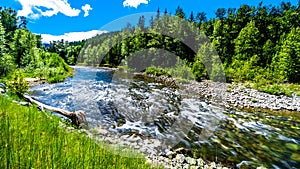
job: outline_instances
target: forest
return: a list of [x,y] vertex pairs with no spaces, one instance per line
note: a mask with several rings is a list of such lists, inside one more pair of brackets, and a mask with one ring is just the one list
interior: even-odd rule
[[[289,2],[282,2],[280,6],[265,5],[261,2],[256,6],[243,5],[238,8],[220,8],[216,10],[215,17],[208,20],[205,12],[192,12],[187,15],[179,5],[172,17],[166,8],[162,13],[158,8],[156,16],[151,18],[148,24],[146,23],[145,16],[141,16],[137,25],[127,25],[121,32],[115,32],[99,35],[87,41],[84,46],[82,44],[78,46],[83,48],[77,58],[67,57],[66,61],[71,60],[75,60],[80,64],[97,66],[101,65],[108,66],[119,66],[122,60],[143,49],[149,49],[148,53],[154,48],[159,48],[167,50],[175,54],[185,61],[189,69],[191,69],[196,80],[207,79],[207,71],[203,63],[203,52],[215,49],[222,62],[227,82],[242,82],[249,86],[262,91],[278,95],[282,94],[291,95],[291,92],[295,92],[299,95],[298,84],[300,81],[300,74],[299,70],[300,64],[300,30],[299,26],[300,20],[300,5],[294,6]],[[211,43],[207,45],[201,45],[196,53],[186,48],[179,40],[158,34],[159,28],[163,27],[177,35],[185,38],[189,38],[190,32],[184,32],[187,30],[175,22],[176,18],[184,19],[191,24],[186,26],[197,27],[205,33]],[[199,32],[194,32],[196,34],[195,41],[203,36]],[[213,80],[217,75],[212,72],[209,78]],[[147,56],[138,56],[146,62]],[[66,52],[65,56],[71,55]],[[158,67],[157,72],[162,70]],[[155,72],[152,67],[151,72]],[[167,74],[169,71],[163,71]]]
[[0,75],[1,79],[0,82],[4,82],[11,81],[11,88],[16,90],[16,92],[24,92],[27,88],[27,84],[24,80],[25,77],[33,77],[47,80],[49,83],[63,81],[67,77],[73,74],[72,70],[64,60],[56,53],[48,51],[42,43],[41,40],[41,36],[31,33],[26,27],[28,20],[24,17],[18,17],[16,11],[10,8],[4,8],[0,7]]
[[[148,49],[148,53],[154,52],[153,48],[160,48],[172,52],[186,62],[177,66],[179,74],[186,69],[191,70],[196,80],[210,79],[215,80],[219,72],[210,69],[211,73],[208,77],[208,70],[204,65],[205,59],[203,55],[206,51],[215,50],[222,63],[227,82],[242,82],[249,86],[262,91],[278,95],[282,94],[289,95],[293,92],[300,94],[298,89],[300,60],[300,44],[299,29],[300,18],[299,14],[300,5],[295,6],[288,2],[282,2],[279,6],[265,5],[261,2],[256,6],[243,5],[238,8],[220,8],[216,10],[214,18],[208,19],[205,12],[192,12],[187,15],[179,5],[174,15],[166,9],[162,13],[159,8],[156,15],[147,24],[144,16],[140,17],[137,25],[128,25],[121,31],[102,34],[86,41],[76,42],[59,41],[46,44],[41,44],[41,36],[31,33],[26,27],[27,21],[25,17],[17,17],[16,11],[10,8],[1,8],[0,39],[0,76],[6,76],[20,70],[30,77],[46,78],[50,82],[56,82],[61,81],[70,74],[71,71],[66,64],[73,65],[78,64],[98,66],[100,65],[118,67],[124,59],[143,49]],[[203,45],[195,52],[188,48],[177,39],[161,35],[156,32],[162,27],[180,37],[187,38],[192,34],[175,22],[179,18],[188,22],[190,27],[198,27],[191,33],[196,35],[194,41],[205,39],[202,34],[196,31],[201,30],[208,39],[209,43]],[[168,69],[164,71],[160,68],[153,68],[153,65],[147,65],[149,73],[169,75]],[[153,58],[149,60],[146,55],[139,56],[143,62],[156,62]],[[168,59],[166,56],[159,59]]]

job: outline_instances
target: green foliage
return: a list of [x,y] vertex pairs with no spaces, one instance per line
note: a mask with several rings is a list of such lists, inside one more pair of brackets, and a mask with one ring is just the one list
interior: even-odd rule
[[292,29],[290,33],[287,36],[283,44],[279,53],[276,58],[274,58],[273,62],[274,68],[274,72],[278,75],[280,80],[287,80],[293,82],[299,82],[300,80],[300,38],[299,36],[300,32],[300,28],[295,28],[297,29]]
[[58,54],[45,52],[43,53],[41,53],[41,57],[43,58],[45,67],[43,72],[42,72],[44,77],[46,78],[49,83],[60,82],[64,80],[67,77],[72,75],[72,70],[64,61]]
[[97,168],[101,169],[120,168],[135,168],[140,169],[151,168],[150,164],[146,164],[146,160],[139,153],[126,149],[122,149],[127,155],[135,158],[128,158],[120,155],[114,150],[113,145],[95,141],[84,134],[77,131],[70,131],[66,126],[62,125],[62,121],[58,117],[50,116],[48,114],[41,112],[34,106],[28,107],[24,107],[13,103],[6,98],[0,96],[0,159],[1,159],[0,168]]
[[71,65],[75,65],[77,62],[78,57],[80,54],[80,52],[85,43],[85,41],[75,42],[68,42],[61,40],[63,41],[56,41],[50,42],[49,46],[45,47],[47,52],[56,53],[61,57],[62,57],[67,64]]
[[147,67],[145,71],[145,73],[150,74],[157,76],[161,76],[161,75],[169,77],[171,77],[171,74],[165,70],[165,69],[153,66],[149,66],[151,67]]
[[197,59],[193,64],[192,70],[195,78],[195,80],[200,81],[202,77],[206,76],[205,75],[205,67],[201,60],[199,59]]
[[258,88],[259,91],[275,95],[285,95],[291,97],[293,96],[293,92],[294,93],[299,96],[300,96],[300,89],[299,85],[293,84],[264,84]]
[[7,75],[14,70],[16,66],[15,65],[11,56],[12,55],[6,54],[0,58],[0,76],[4,75],[5,76]]
[[235,58],[238,60],[247,60],[251,58],[253,56],[259,53],[259,48],[258,44],[260,36],[259,31],[256,27],[255,24],[255,22],[251,21],[240,31],[239,35],[235,40]]
[[14,63],[12,58],[10,54],[7,53],[6,44],[5,33],[4,26],[3,28],[1,21],[0,24],[0,76],[5,76],[10,72],[11,72],[14,67]]
[[192,68],[189,67],[187,61],[181,60],[178,56],[175,66],[170,68],[166,68],[166,69],[170,74],[173,77],[186,80],[193,80],[195,79],[194,76],[192,69]]
[[37,57],[38,51],[36,35],[33,34],[28,30],[24,28],[20,29],[18,29],[16,30],[14,35],[13,42],[11,45],[12,51],[11,50],[12,55],[14,58],[15,62],[19,68],[23,68],[25,67],[32,62],[35,62],[35,58]]
[[28,83],[25,79],[25,77],[24,73],[20,70],[15,70],[12,74],[10,79],[8,83],[8,87],[14,92],[18,95],[20,96],[24,93],[29,89]]
[[259,56],[255,55],[249,59],[245,61],[239,60],[234,60],[230,68],[227,69],[228,76],[233,78],[235,80],[233,81],[241,82],[239,81],[243,82],[247,81],[252,80],[256,77],[254,76],[261,74],[259,73],[263,73],[260,68],[256,66],[258,63],[258,57]]
[[[0,8],[0,67],[0,76],[7,76],[11,72],[15,71],[12,77],[17,79],[12,79],[13,83],[20,86],[12,87],[16,91],[14,92],[23,93],[24,91],[20,81],[20,84],[15,81],[25,75],[27,76],[34,77],[47,78],[49,82],[58,82],[63,80],[68,76],[72,75],[72,71],[65,62],[65,61],[56,54],[53,54],[45,52],[41,44],[41,37],[30,32],[26,27],[27,22],[25,17],[17,18],[16,12],[10,8]],[[70,62],[74,63],[76,60],[75,54],[80,52],[80,48],[74,46],[68,48],[70,55]],[[20,75],[20,71],[24,71],[24,75]],[[19,23],[21,25],[16,25]]]
[[[7,7],[2,8],[1,6],[0,11],[0,20],[5,30],[6,40],[8,43],[13,41],[13,36],[15,31],[18,27],[18,20],[17,13],[14,9],[10,8],[5,8]],[[6,45],[7,47],[9,46],[7,45]]]

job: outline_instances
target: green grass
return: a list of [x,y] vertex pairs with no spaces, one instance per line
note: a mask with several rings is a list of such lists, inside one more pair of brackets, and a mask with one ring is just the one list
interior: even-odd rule
[[300,96],[300,85],[298,84],[294,84],[290,83],[292,84],[271,84],[255,85],[254,83],[253,87],[254,86],[253,88],[258,90],[258,91],[267,93],[275,95],[285,95],[291,97],[293,96],[293,92],[294,93],[298,96]]
[[[6,169],[7,168],[62,168],[80,168],[84,169],[93,168],[137,168],[141,169],[146,168],[151,168],[151,166],[145,162],[145,158],[128,158],[118,155],[107,149],[107,146],[113,146],[97,142],[88,137],[84,134],[80,133],[76,130],[72,132],[68,131],[59,125],[62,121],[57,117],[51,116],[49,114],[41,112],[34,106],[28,107],[19,106],[11,102],[10,99],[0,95],[0,163],[0,168]],[[140,155],[129,152],[133,156],[140,157]]]

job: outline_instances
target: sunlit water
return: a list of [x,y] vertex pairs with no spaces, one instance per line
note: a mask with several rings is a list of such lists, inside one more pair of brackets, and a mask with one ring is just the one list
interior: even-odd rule
[[212,161],[222,161],[223,163],[234,164],[238,167],[251,167],[263,165],[272,168],[299,168],[300,164],[300,123],[299,116],[294,117],[278,116],[262,113],[233,111],[209,104],[204,100],[197,98],[197,95],[187,95],[185,90],[170,88],[158,83],[148,83],[130,76],[117,76],[114,72],[106,70],[80,67],[75,67],[76,72],[74,77],[68,79],[63,83],[39,85],[31,88],[31,95],[36,99],[46,104],[71,111],[78,110],[85,110],[87,113],[87,118],[90,128],[100,126],[122,134],[138,133],[140,136],[158,139],[166,145],[166,148],[182,146],[191,149],[195,155]]

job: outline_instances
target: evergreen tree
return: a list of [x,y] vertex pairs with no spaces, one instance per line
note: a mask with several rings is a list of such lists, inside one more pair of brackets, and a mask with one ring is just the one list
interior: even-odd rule
[[292,29],[290,33],[287,36],[280,51],[278,56],[274,58],[273,62],[274,66],[275,76],[279,76],[279,79],[284,80],[288,80],[292,82],[300,82],[300,39],[299,35],[300,31],[299,27],[295,29]]
[[176,10],[175,15],[176,16],[180,18],[185,19],[185,17],[186,19],[185,14],[183,10],[179,5]]
[[195,22],[195,20],[194,16],[193,11],[192,11],[188,20],[190,21],[188,22]]
[[259,31],[256,27],[255,24],[255,22],[251,21],[240,31],[239,35],[235,41],[235,58],[239,60],[245,60],[249,59],[256,54],[257,54],[261,53],[259,51],[260,48],[258,43],[259,41],[260,36]]

